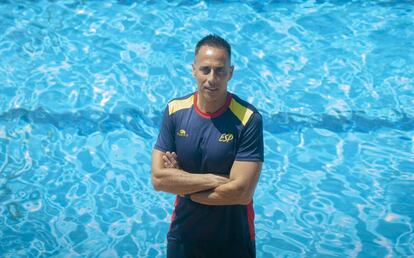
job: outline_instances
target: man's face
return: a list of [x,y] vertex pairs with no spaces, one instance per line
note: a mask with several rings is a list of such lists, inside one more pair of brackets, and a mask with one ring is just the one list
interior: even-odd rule
[[230,61],[225,49],[207,46],[205,45],[199,49],[192,66],[193,75],[196,79],[199,93],[206,101],[210,102],[223,99],[227,94],[227,83],[232,77],[234,67],[230,65]]

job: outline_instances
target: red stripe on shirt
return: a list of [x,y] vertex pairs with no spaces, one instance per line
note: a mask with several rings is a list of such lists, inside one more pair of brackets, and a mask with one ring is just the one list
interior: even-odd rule
[[255,240],[255,236],[254,219],[255,215],[253,207],[253,199],[247,206],[248,224],[249,226],[250,240],[253,241]]
[[176,197],[174,205],[174,210],[172,214],[170,228],[170,231],[174,220],[176,216],[176,208],[178,205],[180,201],[180,199],[178,195],[176,195]]
[[227,95],[225,104],[218,110],[214,113],[210,114],[211,113],[206,113],[200,110],[197,105],[198,93],[199,92],[195,92],[194,97],[194,106],[195,110],[198,114],[204,118],[211,119],[215,118],[219,116],[225,112],[228,108],[230,104],[232,97],[231,93],[227,92]]

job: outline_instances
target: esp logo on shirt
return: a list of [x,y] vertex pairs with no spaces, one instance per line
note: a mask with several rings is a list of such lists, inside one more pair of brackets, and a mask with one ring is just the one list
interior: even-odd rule
[[233,134],[229,133],[230,134],[224,134],[226,133],[222,134],[221,134],[219,138],[219,142],[228,142],[232,141],[234,137]]

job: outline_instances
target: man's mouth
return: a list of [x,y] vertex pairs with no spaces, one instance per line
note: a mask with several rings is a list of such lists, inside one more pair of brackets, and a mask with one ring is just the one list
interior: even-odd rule
[[205,86],[204,88],[208,91],[212,92],[217,91],[218,91],[218,88],[217,87]]

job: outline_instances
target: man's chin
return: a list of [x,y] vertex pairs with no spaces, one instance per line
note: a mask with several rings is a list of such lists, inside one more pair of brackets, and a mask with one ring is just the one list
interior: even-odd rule
[[221,95],[219,95],[221,94],[217,91],[213,92],[203,92],[203,96],[206,101],[211,102],[219,100]]

